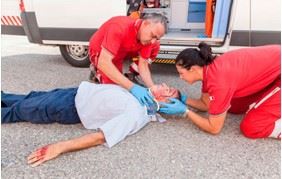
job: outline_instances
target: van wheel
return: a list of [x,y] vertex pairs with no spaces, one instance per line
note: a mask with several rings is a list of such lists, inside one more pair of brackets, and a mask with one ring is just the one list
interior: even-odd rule
[[67,62],[73,66],[78,67],[89,67],[90,63],[88,56],[88,48],[87,46],[79,45],[60,45],[60,51],[62,55]]

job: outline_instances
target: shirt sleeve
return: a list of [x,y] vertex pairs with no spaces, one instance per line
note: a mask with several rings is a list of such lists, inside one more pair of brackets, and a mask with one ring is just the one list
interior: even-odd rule
[[116,56],[120,47],[124,36],[123,29],[117,24],[111,24],[106,31],[104,37],[102,44],[102,47],[109,51],[111,53],[115,56]]
[[150,45],[148,45],[144,47],[140,50],[140,54],[139,55],[144,59],[152,58],[150,59],[154,60],[155,59],[159,52],[160,47],[160,43],[158,42],[155,43]]
[[233,96],[234,92],[235,91],[230,88],[226,88],[222,87],[221,88],[217,88],[209,90],[209,96],[210,100],[209,109],[209,114],[214,115],[218,115],[223,113],[229,109],[231,104],[231,100]]

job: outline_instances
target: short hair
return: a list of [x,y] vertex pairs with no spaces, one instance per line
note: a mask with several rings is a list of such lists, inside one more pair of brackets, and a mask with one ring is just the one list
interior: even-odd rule
[[145,14],[140,18],[144,20],[149,20],[154,23],[160,23],[164,26],[165,32],[166,34],[168,26],[168,24],[167,26],[168,21],[167,17],[164,15],[160,13],[147,13]]

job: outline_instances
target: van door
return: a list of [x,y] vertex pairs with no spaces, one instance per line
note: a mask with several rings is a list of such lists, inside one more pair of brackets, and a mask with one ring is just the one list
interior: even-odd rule
[[[184,49],[188,47],[193,47],[197,46],[201,42],[205,42],[215,48],[216,48],[215,53],[220,53],[226,49],[225,44],[225,40],[228,34],[231,16],[234,13],[233,8],[233,1],[237,0],[201,0],[167,0],[165,1],[160,1],[160,8],[144,8],[143,13],[152,12],[162,12],[167,15],[168,21],[169,22],[168,27],[167,33],[161,39],[161,45],[160,52],[157,58],[168,59],[174,59],[177,54]],[[205,19],[209,19],[209,24],[208,26],[211,30],[207,34],[206,27],[207,23]]]

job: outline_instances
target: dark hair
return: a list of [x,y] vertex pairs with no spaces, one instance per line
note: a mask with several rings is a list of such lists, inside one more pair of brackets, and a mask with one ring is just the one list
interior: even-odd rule
[[201,42],[198,46],[199,50],[195,48],[187,48],[180,52],[176,58],[176,60],[175,64],[180,66],[189,70],[193,65],[197,65],[202,67],[210,64],[211,63],[212,63],[216,56],[213,56],[212,54],[211,47],[205,43],[203,42]]

